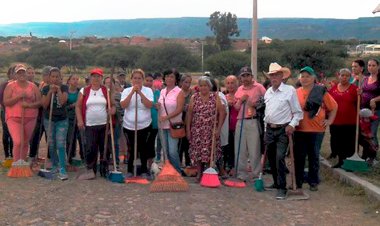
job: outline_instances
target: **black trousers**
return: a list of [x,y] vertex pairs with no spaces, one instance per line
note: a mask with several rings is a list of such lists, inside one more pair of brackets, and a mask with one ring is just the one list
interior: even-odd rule
[[[74,124],[75,119],[69,119],[68,122],[68,129],[66,143],[66,152],[70,163],[72,159],[72,158],[76,156],[76,153],[77,141],[79,142],[80,152],[80,157],[83,161],[84,157],[84,156],[82,148],[82,143],[81,139],[79,135],[79,130],[76,123]],[[71,151],[70,148],[70,144],[71,146]]]
[[[148,172],[147,165],[147,160],[149,156],[148,149],[147,140],[150,127],[148,127],[137,131],[137,154],[139,154],[141,162],[141,173],[146,173]],[[134,143],[135,131],[133,130],[129,130],[125,128],[123,128],[124,133],[127,139],[129,139],[128,143],[129,143],[131,148],[130,148],[128,161],[128,165],[127,169],[129,173],[133,173],[134,165],[134,153],[135,141]]]
[[183,156],[185,156],[185,164],[186,166],[190,166],[191,164],[191,162],[189,154],[189,142],[187,138],[188,137],[184,137],[180,139],[179,140],[178,146],[179,156],[180,161],[182,164]]
[[234,162],[235,156],[235,135],[235,131],[229,130],[228,141],[228,143],[223,150],[223,160],[226,168],[232,169],[235,165],[235,160]]
[[271,169],[273,178],[274,184],[277,188],[285,190],[286,188],[286,172],[287,170],[285,162],[285,158],[289,141],[288,137],[285,131],[285,127],[273,129],[269,127],[267,127],[264,139],[267,151],[267,154]]
[[353,155],[355,151],[355,138],[356,126],[354,125],[330,125],[330,141],[331,153],[333,153],[337,155],[339,159],[339,164],[343,164],[343,160]]
[[11,157],[14,155],[12,154],[13,144],[12,139],[9,132],[7,125],[5,121],[5,113],[4,109],[1,110],[1,114],[2,130],[3,130],[2,135],[2,139],[4,151],[5,158]]
[[149,128],[149,130],[146,143],[147,147],[147,158],[149,159],[154,158],[156,154],[155,147],[155,143],[158,132],[158,129],[153,129],[151,125]]
[[98,125],[96,126],[86,126],[85,129],[85,138],[86,140],[85,145],[86,143],[85,150],[86,148],[85,158],[87,166],[87,169],[93,169],[96,175],[97,167],[98,154],[99,152],[100,156],[101,161],[103,159],[104,149],[104,143],[105,137],[106,125]]

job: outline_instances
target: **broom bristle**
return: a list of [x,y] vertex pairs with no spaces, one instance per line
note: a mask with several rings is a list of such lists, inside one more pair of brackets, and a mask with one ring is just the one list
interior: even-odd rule
[[13,159],[11,159],[7,158],[7,160],[6,158],[2,164],[3,167],[6,168],[11,168],[13,161]]
[[228,186],[229,187],[242,188],[246,187],[246,186],[245,182],[238,180],[231,179],[224,181],[224,185]]
[[130,183],[143,184],[147,184],[151,183],[145,178],[139,177],[133,177],[125,179],[125,183]]
[[200,185],[205,187],[216,188],[221,186],[220,180],[219,179],[218,174],[214,169],[210,167],[211,168],[206,169],[203,173],[200,183]]
[[346,159],[341,167],[347,171],[356,172],[367,172],[369,170],[368,163],[364,161],[358,161],[354,160]]
[[160,173],[152,183],[150,187],[150,192],[184,192],[189,190],[189,188],[188,184],[174,168],[170,163],[169,161],[165,161],[165,163]]
[[17,162],[14,162],[13,161],[12,166],[8,172],[7,176],[10,177],[17,178],[26,177],[30,177],[34,174],[33,173],[28,163],[22,160],[18,160]]

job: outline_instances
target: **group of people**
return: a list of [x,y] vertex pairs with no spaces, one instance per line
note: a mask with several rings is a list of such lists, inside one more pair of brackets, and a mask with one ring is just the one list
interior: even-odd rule
[[[117,79],[105,77],[102,69],[96,68],[91,71],[85,87],[79,89],[79,77],[71,74],[65,85],[59,68],[49,67],[42,69],[43,81],[37,85],[33,80],[34,70],[18,64],[8,71],[9,80],[0,86],[0,98],[2,102],[3,141],[5,157],[13,157],[14,161],[26,160],[28,152],[31,160],[37,156],[39,143],[44,131],[48,130],[49,156],[53,170],[61,180],[67,179],[66,164],[70,164],[76,153],[77,141],[80,145],[80,156],[86,162],[87,171],[79,179],[92,179],[96,178],[98,159],[105,161],[115,158],[119,168],[119,137],[125,137],[128,142],[127,178],[133,176],[135,145],[141,162],[140,175],[148,179],[151,162],[160,162],[163,154],[180,174],[184,175],[184,167],[196,167],[198,183],[204,169],[215,163],[222,177],[234,176],[245,181],[257,178],[262,171],[261,159],[267,155],[274,183],[268,187],[278,190],[276,199],[284,199],[287,193],[286,178],[287,168],[285,162],[289,142],[294,142],[294,159],[297,190],[301,189],[305,179],[304,172],[305,162],[308,158],[308,175],[306,179],[311,191],[317,191],[319,182],[319,153],[326,128],[330,127],[331,139],[331,158],[338,157],[338,163],[333,167],[341,167],[344,159],[354,154],[355,142],[356,117],[359,109],[369,108],[372,113],[367,130],[371,146],[363,145],[362,157],[370,162],[375,161],[378,143],[377,138],[378,117],[380,113],[380,99],[379,62],[372,58],[368,63],[368,76],[364,76],[365,62],[359,59],[352,63],[352,71],[346,68],[340,69],[338,80],[331,88],[319,82],[316,73],[311,66],[303,67],[299,72],[297,88],[285,83],[291,75],[291,70],[276,63],[270,63],[266,76],[270,86],[266,87],[254,80],[250,67],[243,67],[237,75],[228,75],[224,81],[225,90],[221,93],[218,81],[206,75],[199,78],[195,87],[191,87],[193,77],[189,75],[182,75],[174,68],[161,73],[149,74],[140,69],[133,70],[130,75],[130,84],[125,83],[125,73],[120,73]],[[109,148],[104,146],[109,135],[108,125],[114,126],[115,156],[111,156]],[[186,129],[183,135],[177,136],[174,129]],[[24,132],[20,133],[20,123],[24,123]]]

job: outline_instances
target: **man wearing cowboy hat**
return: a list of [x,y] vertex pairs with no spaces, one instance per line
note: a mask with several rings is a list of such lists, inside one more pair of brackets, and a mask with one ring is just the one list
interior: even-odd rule
[[[235,98],[236,102],[234,106],[239,112],[237,118],[238,120],[236,125],[235,142],[235,151],[240,151],[238,163],[238,173],[237,177],[242,180],[246,181],[249,177],[253,178],[257,177],[261,171],[261,165],[260,136],[258,127],[258,123],[255,106],[259,99],[259,98],[264,96],[266,90],[261,84],[254,81],[251,68],[247,67],[242,67],[239,73],[239,77],[241,78],[241,85],[235,93]],[[247,172],[247,166],[248,159],[249,157],[251,170],[253,175],[249,176]],[[239,143],[240,141],[240,150],[239,149]],[[237,153],[234,154],[237,158]],[[242,135],[240,138],[240,131]],[[244,127],[241,127],[242,123]]]
[[266,92],[264,97],[266,105],[264,121],[266,125],[265,141],[268,158],[272,172],[274,184],[269,187],[278,190],[276,197],[276,199],[285,199],[287,194],[286,185],[286,172],[285,157],[289,141],[288,136],[293,134],[295,128],[303,117],[303,113],[298,100],[295,88],[289,85],[284,84],[283,81],[290,77],[291,73],[289,69],[281,66],[277,63],[271,63],[269,67],[269,72],[265,74],[269,79],[272,86]]

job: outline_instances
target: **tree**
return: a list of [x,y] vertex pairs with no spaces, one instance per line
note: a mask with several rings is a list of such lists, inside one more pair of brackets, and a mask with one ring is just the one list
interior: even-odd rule
[[240,34],[237,23],[237,18],[235,14],[231,14],[230,12],[226,13],[221,13],[217,11],[210,15],[209,21],[207,24],[213,32],[216,37],[216,42],[219,47],[222,51],[227,50],[231,47],[231,41],[229,37],[236,36],[237,38]]
[[104,66],[105,67],[111,67],[116,66],[122,68],[124,71],[128,68],[135,68],[137,62],[142,55],[144,50],[140,47],[134,46],[130,47],[114,46],[113,47],[109,47],[105,48],[101,51],[99,53],[96,57],[95,61],[96,65]]
[[147,71],[161,71],[172,68],[176,68],[180,71],[193,71],[198,69],[200,64],[200,60],[191,54],[189,50],[188,50],[183,46],[179,44],[171,43],[167,43],[169,44],[164,44],[155,48],[147,49],[138,62],[137,65]]
[[250,57],[248,54],[240,52],[228,51],[224,51],[207,58],[205,63],[206,65],[206,69],[210,71],[213,75],[220,76],[224,76],[232,74],[236,74],[242,67],[250,64]]

